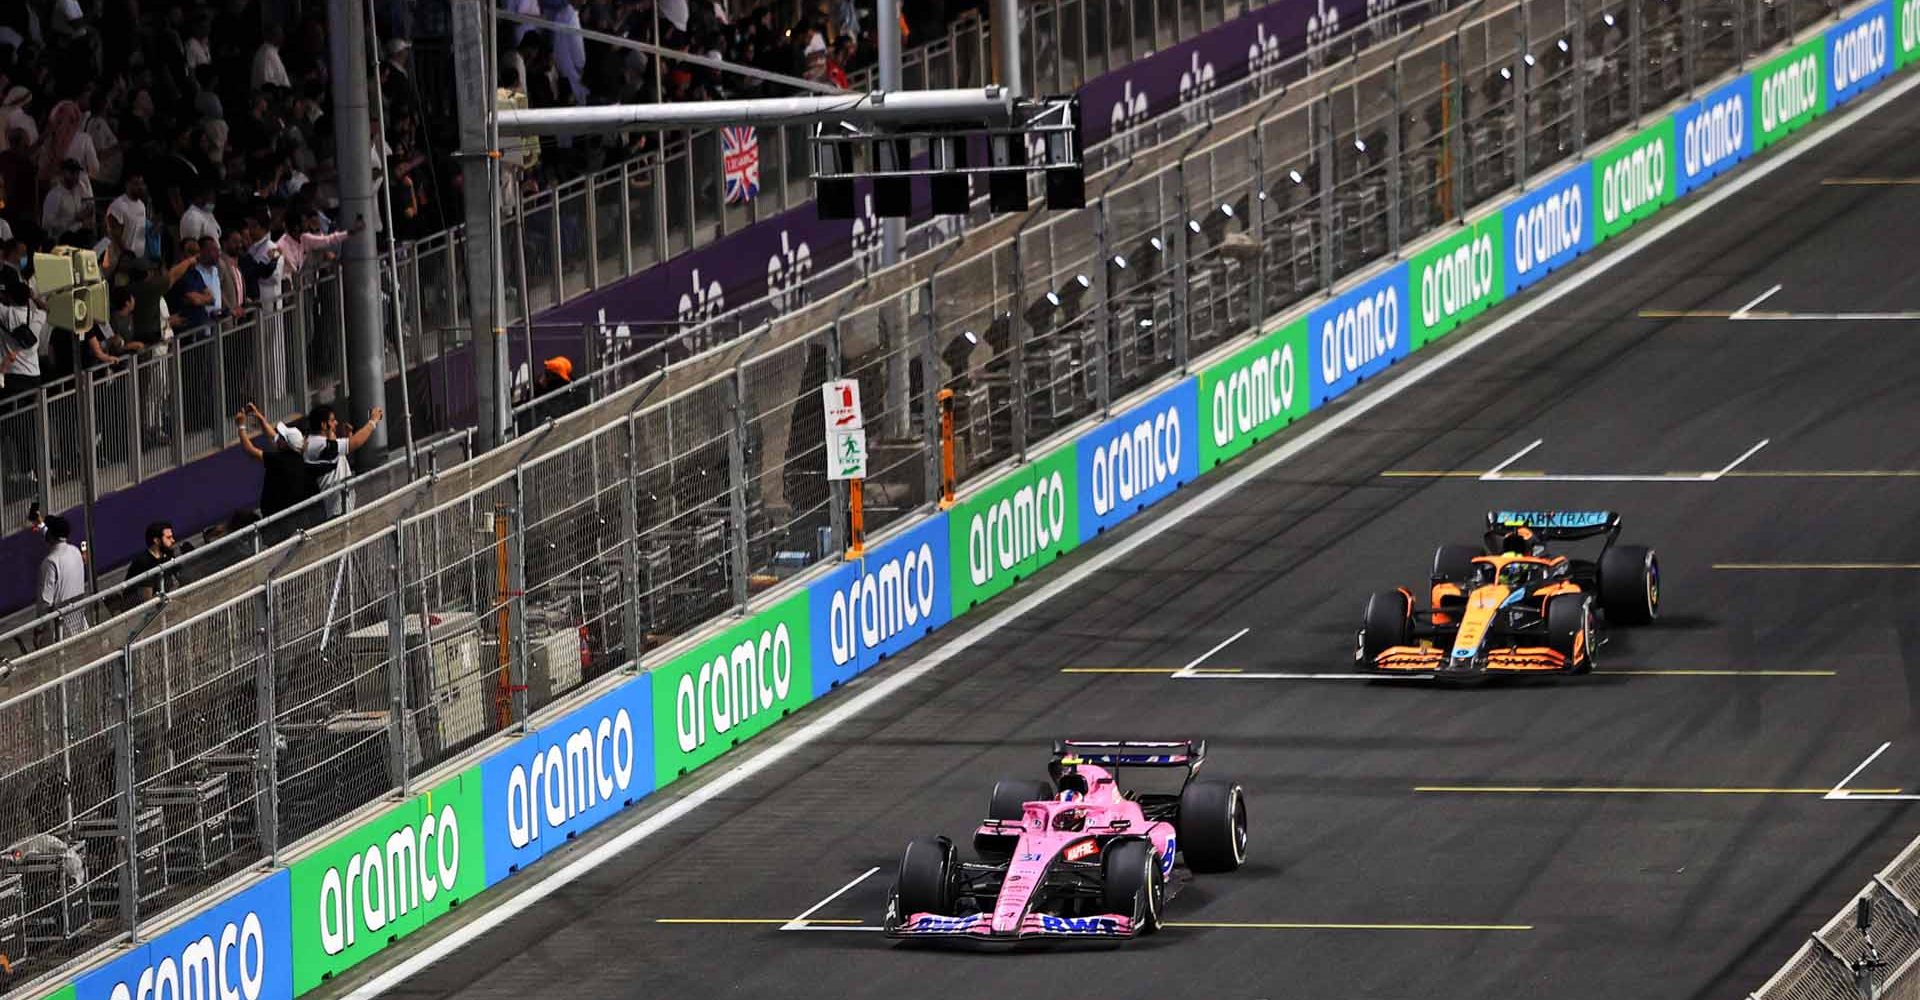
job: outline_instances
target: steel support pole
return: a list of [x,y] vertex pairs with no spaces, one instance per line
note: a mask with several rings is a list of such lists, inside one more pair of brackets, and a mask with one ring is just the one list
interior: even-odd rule
[[[1403,204],[1404,166],[1402,158],[1405,111],[1403,100],[1401,59],[1396,56],[1391,67],[1390,80],[1392,123],[1388,131],[1387,170],[1388,211],[1387,216],[1389,256],[1397,260],[1403,244]],[[1264,254],[1264,238],[1261,245]]]
[[1266,304],[1266,252],[1267,192],[1263,135],[1265,121],[1257,121],[1248,139],[1252,147],[1252,185],[1248,208],[1248,233],[1256,243],[1250,282],[1251,296],[1249,318],[1255,334],[1260,333],[1267,317]]
[[[901,43],[899,0],[877,0],[876,9],[878,44],[878,75],[880,89],[889,94],[900,92],[902,84]],[[886,218],[881,220],[881,266],[886,267],[898,262],[904,245],[905,219]]]
[[[844,555],[849,543],[848,484],[844,481],[829,481],[829,544],[821,556]],[[827,329],[827,380],[832,381],[843,377],[843,354],[840,316],[837,312]]]
[[1012,267],[1012,274],[1008,276],[1011,290],[1011,305],[1005,313],[1008,330],[1009,356],[1009,383],[1012,391],[1011,408],[1012,449],[1017,460],[1023,462],[1027,459],[1029,405],[1025,359],[1026,326],[1022,312],[1027,299],[1021,248],[1021,233],[1016,233],[1010,244]]
[[275,651],[278,634],[276,605],[278,581],[270,574],[263,585],[262,627],[259,631],[260,653],[256,674],[256,701],[259,720],[256,745],[255,773],[257,781],[256,804],[256,820],[260,844],[268,868],[279,864],[278,822],[277,715],[277,676]]
[[526,534],[528,519],[523,466],[516,466],[514,476],[514,506],[509,512],[508,553],[508,610],[514,645],[509,665],[510,707],[515,733],[524,734],[529,713],[527,673],[530,655],[526,610],[527,577],[526,572]]
[[[81,440],[74,452],[81,464],[82,488],[83,544],[90,545],[95,536],[94,512],[98,499],[97,464],[98,458],[96,453],[97,429],[94,394],[95,387],[92,372],[80,361],[76,387],[81,419]],[[83,560],[88,594],[96,593],[98,588],[96,560],[90,557]],[[216,367],[220,367],[216,357]]]
[[1452,166],[1449,186],[1452,198],[1452,217],[1456,220],[1464,220],[1467,194],[1466,185],[1471,182],[1473,171],[1468,167],[1465,139],[1466,124],[1463,117],[1465,109],[1464,46],[1460,32],[1456,30],[1451,37],[1453,43],[1448,47],[1447,56],[1452,66],[1451,83],[1448,99],[1451,103],[1452,111],[1447,139],[1452,155]]
[[1571,36],[1572,53],[1571,70],[1573,77],[1573,98],[1572,121],[1576,159],[1584,158],[1587,144],[1587,113],[1588,107],[1587,74],[1585,68],[1585,55],[1587,43],[1587,0],[1573,0],[1575,11]]
[[1319,254],[1320,286],[1323,292],[1330,295],[1334,284],[1334,245],[1335,223],[1333,212],[1335,181],[1333,158],[1332,106],[1330,97],[1323,97],[1314,107],[1318,117],[1314,140],[1318,160],[1319,188],[1317,195],[1320,226]]
[[1093,213],[1099,265],[1095,270],[1098,282],[1095,320],[1097,357],[1088,362],[1094,373],[1094,391],[1099,413],[1103,419],[1111,416],[1112,314],[1113,254],[1109,240],[1106,199],[1102,198],[1097,202]]
[[1186,177],[1186,161],[1184,157],[1174,164],[1175,207],[1176,228],[1172,234],[1170,251],[1175,263],[1175,278],[1170,296],[1173,319],[1173,361],[1176,372],[1184,376],[1188,368],[1191,326],[1188,311],[1187,290],[1190,279],[1191,265],[1189,258],[1191,249],[1189,224],[1192,220],[1188,203]]
[[490,156],[497,146],[493,139],[491,118],[495,102],[495,75],[491,54],[490,17],[486,0],[454,0],[452,21],[460,134],[460,159],[465,197],[465,273],[474,362],[474,386],[479,413],[476,448],[483,452],[502,442],[511,424],[508,405],[506,346],[501,318],[504,312],[502,276],[499,272],[499,163]]
[[1742,70],[1746,68],[1749,46],[1748,11],[1751,0],[1737,0],[1733,5],[1733,27],[1736,58],[1736,68]]
[[623,584],[625,599],[622,617],[623,647],[627,654],[629,669],[637,669],[642,648],[642,626],[640,607],[644,594],[641,586],[642,566],[639,544],[639,496],[637,471],[640,460],[637,422],[630,412],[626,419],[626,450],[622,476],[621,525],[622,550],[625,569]]
[[1644,93],[1646,69],[1646,56],[1644,40],[1644,18],[1642,12],[1642,0],[1628,0],[1627,10],[1628,22],[1630,74],[1629,86],[1630,119],[1633,127],[1639,127],[1644,109]]
[[1682,54],[1685,95],[1688,99],[1692,99],[1696,92],[1697,54],[1700,37],[1697,0],[1680,0],[1683,21],[1682,28]]
[[[388,629],[389,738],[392,757],[389,764],[394,782],[402,799],[410,794],[411,760],[406,751],[409,742],[406,738],[411,726],[408,686],[409,672],[407,662],[405,601],[407,556],[405,521],[395,524],[392,562],[389,568],[394,587],[387,601]],[[429,647],[420,654],[429,659],[435,654]],[[424,630],[426,617],[423,612],[421,620]]]
[[744,446],[747,430],[744,408],[744,381],[741,367],[736,363],[727,382],[726,400],[732,420],[728,441],[729,485],[729,534],[731,566],[731,589],[737,615],[745,615],[748,603],[747,571],[746,492],[746,478]]
[[1026,96],[1021,67],[1021,33],[1019,25],[1019,0],[994,0],[992,34],[995,45],[997,79],[1012,97],[1018,98]]
[[1515,83],[1512,93],[1513,107],[1512,113],[1517,151],[1514,167],[1514,184],[1523,191],[1528,180],[1530,101],[1532,91],[1530,67],[1527,61],[1530,54],[1530,34],[1529,13],[1531,5],[1523,2],[1519,7],[1515,18],[1516,46],[1512,67]]
[[[351,222],[350,236],[340,249],[344,297],[344,320],[350,388],[349,409],[354,426],[364,426],[373,408],[385,408],[384,348],[375,231],[379,216],[375,200],[372,156],[376,151],[370,131],[372,110],[368,90],[367,15],[363,0],[329,0],[327,10],[333,107],[340,217]],[[386,449],[388,428],[383,424],[375,428],[364,449],[369,468],[382,462]]]
[[941,498],[941,435],[938,394],[944,383],[939,376],[940,360],[937,341],[938,325],[935,316],[935,294],[934,277],[930,275],[922,287],[920,352],[921,380],[921,419],[923,426],[922,440],[926,451],[924,482],[929,502],[937,506]]

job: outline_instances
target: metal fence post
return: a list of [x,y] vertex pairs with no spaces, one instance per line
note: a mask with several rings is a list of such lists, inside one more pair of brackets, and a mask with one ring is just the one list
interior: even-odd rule
[[726,382],[726,401],[733,421],[728,437],[731,585],[736,615],[744,615],[747,609],[748,597],[747,581],[746,484],[744,444],[747,432],[744,410],[742,370],[737,362]]
[[[81,361],[76,384],[81,421],[81,441],[76,453],[82,475],[84,540],[93,540],[95,536],[94,513],[98,497],[98,427],[95,409],[95,384],[91,370]],[[95,560],[88,558],[84,567],[89,593],[97,592],[98,582]]]
[[642,626],[640,607],[644,595],[641,584],[642,566],[639,546],[638,507],[638,478],[635,472],[639,458],[637,421],[630,412],[626,419],[626,453],[622,478],[621,530],[623,543],[622,549],[626,568],[624,576],[625,604],[622,616],[622,625],[630,670],[637,672],[642,648]]
[[[394,586],[387,603],[387,613],[389,621],[388,656],[390,739],[393,760],[390,764],[402,799],[410,794],[411,760],[406,750],[409,742],[406,737],[411,725],[407,684],[410,672],[407,668],[405,593],[407,586],[407,561],[405,521],[395,523],[392,561],[389,567]],[[428,615],[423,611],[420,619],[424,638]],[[422,655],[432,657],[430,646]]]
[[36,429],[35,440],[35,470],[37,478],[35,494],[44,511],[51,508],[51,445],[50,408],[48,404],[48,390],[43,386],[35,390]]
[[1009,379],[1012,390],[1011,409],[1012,448],[1016,459],[1022,462],[1026,460],[1029,431],[1028,418],[1027,376],[1025,361],[1026,330],[1022,311],[1027,298],[1022,261],[1022,231],[1016,233],[1011,242],[1012,273],[1009,277],[1010,303],[1004,314],[1008,328],[1010,372]]
[[1447,138],[1452,161],[1448,185],[1451,195],[1453,220],[1464,220],[1466,203],[1466,183],[1470,182],[1472,171],[1466,168],[1465,125],[1464,119],[1465,101],[1464,46],[1460,29],[1456,29],[1451,36],[1452,44],[1446,47],[1446,58],[1451,66],[1449,94],[1448,99],[1452,107]]
[[1173,363],[1177,374],[1185,375],[1188,368],[1191,326],[1188,314],[1187,287],[1190,277],[1190,214],[1187,202],[1186,160],[1184,156],[1174,164],[1173,176],[1175,188],[1175,213],[1176,225],[1172,235],[1170,251],[1174,264],[1174,279],[1170,300],[1173,317]]
[[259,634],[261,653],[256,673],[256,700],[260,726],[257,734],[255,769],[258,790],[255,808],[260,846],[269,868],[278,864],[277,674],[275,652],[277,640],[277,616],[276,611],[277,581],[270,573],[263,584],[262,598],[263,602],[262,625]]
[[1099,412],[1103,418],[1111,416],[1112,292],[1112,271],[1115,265],[1108,234],[1107,203],[1103,196],[1095,205],[1093,215],[1099,258],[1095,324],[1097,335],[1094,339],[1098,357],[1089,363],[1095,374],[1094,391]]
[[[1404,109],[1402,87],[1402,60],[1396,53],[1389,74],[1392,111],[1391,126],[1388,131],[1388,146],[1386,155],[1388,200],[1387,217],[1389,258],[1398,259],[1403,243],[1403,165],[1402,161]],[[1264,237],[1261,242],[1263,256],[1265,244]]]
[[1698,18],[1697,0],[1680,0],[1683,20],[1682,37],[1682,56],[1686,98],[1693,99],[1696,90],[1697,49],[1700,37]]
[[[829,549],[821,554],[823,559],[845,550],[850,538],[848,523],[848,484],[843,481],[828,481],[829,505]],[[831,381],[842,378],[842,361],[841,314],[837,310],[827,329],[827,379]]]
[[118,832],[122,850],[119,884],[121,912],[130,942],[139,942],[139,896],[138,869],[140,853],[137,830],[137,779],[133,741],[136,711],[134,704],[134,647],[138,638],[166,607],[164,595],[128,635],[118,660],[112,686],[112,696],[118,704],[118,717],[114,732],[115,796]]
[[524,465],[516,465],[513,479],[514,501],[509,513],[508,552],[509,620],[514,642],[509,669],[511,712],[515,732],[525,733],[528,715],[528,685],[527,670],[530,654],[526,613],[526,531],[529,518],[524,485]]
[[1529,153],[1529,132],[1531,88],[1531,65],[1529,12],[1530,4],[1524,2],[1519,5],[1515,18],[1516,48],[1512,65],[1515,81],[1512,97],[1514,104],[1512,115],[1518,154],[1515,159],[1514,182],[1519,189],[1524,190],[1528,179]]
[[1335,225],[1333,214],[1335,179],[1333,151],[1332,102],[1330,96],[1324,96],[1313,105],[1319,120],[1314,131],[1315,155],[1319,161],[1319,189],[1316,193],[1320,224],[1319,254],[1320,286],[1325,294],[1331,295],[1335,278],[1333,248]]
[[1736,69],[1744,70],[1747,62],[1748,49],[1747,13],[1750,0],[1737,0],[1733,5],[1733,28],[1736,59]]
[[129,357],[124,377],[128,387],[124,421],[129,443],[127,461],[130,480],[136,484],[144,480],[144,444],[141,421],[142,401],[139,390],[141,377],[138,355]]
[[1572,49],[1571,71],[1573,75],[1573,110],[1574,154],[1576,159],[1584,158],[1587,144],[1586,127],[1587,105],[1587,75],[1585,69],[1587,14],[1587,0],[1574,0],[1575,13],[1572,28]]
[[1628,22],[1630,70],[1629,93],[1631,123],[1634,128],[1639,127],[1644,107],[1644,91],[1646,64],[1646,55],[1644,41],[1642,6],[1640,0],[1630,0],[1628,7]]
[[926,449],[923,478],[928,501],[937,507],[942,495],[942,450],[939,397],[944,382],[937,373],[940,361],[937,340],[938,325],[935,316],[935,278],[930,274],[922,289],[922,320],[923,334],[920,340],[920,360],[922,371],[921,419],[923,424],[923,444]]

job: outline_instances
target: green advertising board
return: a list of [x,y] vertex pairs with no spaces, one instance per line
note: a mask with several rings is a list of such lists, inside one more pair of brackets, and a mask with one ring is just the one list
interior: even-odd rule
[[953,612],[956,616],[999,593],[1079,544],[1075,449],[1071,443],[1020,468],[993,485],[957,504],[949,513]]
[[480,769],[472,768],[424,793],[411,798],[289,866],[295,995],[307,993],[329,977],[352,967],[486,887]]
[[1198,406],[1200,425],[1200,471],[1210,470],[1309,412],[1307,321],[1304,316],[1267,334],[1225,360],[1202,370],[1198,376]]
[[1619,234],[1635,223],[1650,216],[1677,197],[1678,163],[1673,120],[1670,116],[1597,154],[1593,159],[1591,203],[1596,207],[1595,230],[1596,244]]
[[76,995],[75,988],[71,983],[54,992],[46,995],[41,1000],[75,1000]]
[[1825,112],[1828,98],[1826,75],[1826,38],[1815,37],[1766,63],[1753,72],[1754,96],[1752,114],[1753,150],[1757,153]]
[[1896,68],[1904,66],[1920,57],[1920,0],[1894,0],[1893,25],[1896,40],[1894,64]]
[[1495,212],[1430,249],[1414,256],[1409,265],[1409,293],[1412,309],[1412,349],[1417,350],[1499,302],[1504,292],[1504,228],[1501,215]]
[[803,590],[731,627],[711,639],[651,671],[656,787],[663,787],[759,733],[813,698],[808,594]]

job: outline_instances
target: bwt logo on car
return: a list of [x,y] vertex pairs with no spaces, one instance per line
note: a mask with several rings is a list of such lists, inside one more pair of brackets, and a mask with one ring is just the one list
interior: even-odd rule
[[1888,26],[1884,17],[1874,15],[1848,31],[1834,41],[1830,69],[1830,85],[1834,92],[1844,91],[1884,69],[1888,64]]
[[1073,918],[1050,915],[1041,915],[1041,925],[1043,930],[1050,933],[1071,934],[1120,934],[1118,922],[1108,917]]
[[1764,80],[1760,89],[1762,132],[1770,132],[1782,124],[1814,110],[1819,100],[1818,54],[1810,51]]
[[748,638],[700,665],[697,674],[690,672],[681,676],[676,689],[676,734],[680,750],[690,753],[707,743],[710,726],[713,735],[723,735],[788,697],[793,671],[792,639],[786,623],[780,623],[770,630],[763,630],[757,638]]
[[457,814],[449,803],[436,814],[425,814],[419,823],[394,832],[382,843],[374,843],[348,860],[344,874],[338,867],[330,867],[323,876],[319,899],[319,921],[323,950],[335,956],[354,944],[361,930],[376,932],[425,903],[431,903],[442,890],[452,891],[458,880],[462,845]]
[[113,1000],[258,1000],[265,982],[267,957],[264,928],[258,914],[249,911],[238,926],[229,921],[219,930],[217,939],[210,934],[188,941],[177,958],[170,955],[142,969],[135,983],[116,982],[109,996]]
[[1518,217],[1512,234],[1513,254],[1516,273],[1523,274],[1540,262],[1548,261],[1580,245],[1584,239],[1586,218],[1583,191],[1579,185],[1574,185],[1541,200]]
[[1665,191],[1668,170],[1666,144],[1656,140],[1641,146],[1604,169],[1601,182],[1602,220],[1611,223],[1659,199]]
[[1736,93],[1702,111],[1687,123],[1681,138],[1683,161],[1688,176],[1693,177],[1736,155],[1744,143],[1748,112],[1743,94]]
[[1172,478],[1180,469],[1181,447],[1181,428],[1178,407],[1169,402],[1166,407],[1143,417],[1132,426],[1096,449],[1091,460],[1091,496],[1094,512],[1103,516],[1114,510],[1118,504],[1128,502]]
[[509,840],[514,848],[524,848],[540,838],[544,830],[557,829],[600,803],[610,801],[630,786],[635,762],[635,736],[632,718],[626,708],[620,708],[610,717],[606,715],[567,734],[564,743],[554,743],[524,763],[514,765],[507,776],[505,810]]
[[1344,375],[1358,371],[1377,359],[1388,356],[1395,350],[1400,332],[1400,301],[1397,287],[1388,286],[1360,299],[1323,322],[1320,334],[1323,384],[1336,384]]
[[1493,291],[1494,269],[1494,253],[1491,236],[1483,233],[1449,253],[1429,263],[1420,273],[1422,322],[1430,327],[1466,309],[1485,298]]
[[1226,379],[1215,382],[1212,388],[1212,408],[1211,431],[1215,447],[1225,447],[1241,435],[1248,434],[1292,408],[1296,366],[1293,349],[1290,343],[1256,356],[1249,364],[1236,368]]
[[851,663],[860,649],[871,649],[934,615],[937,581],[932,545],[923,543],[881,563],[878,569],[860,573],[844,588],[833,591],[829,609],[829,646],[836,665]]
[[974,914],[962,917],[951,917],[935,915],[923,915],[914,921],[913,929],[920,931],[956,933],[966,932],[975,926],[983,923],[987,918],[984,914]]
[[974,586],[982,586],[994,579],[998,572],[1010,570],[1019,563],[1064,540],[1067,502],[1062,476],[1056,471],[971,516],[968,527],[968,556],[970,580]]

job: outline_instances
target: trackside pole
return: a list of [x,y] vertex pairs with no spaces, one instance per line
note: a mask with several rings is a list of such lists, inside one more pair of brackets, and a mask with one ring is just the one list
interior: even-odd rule
[[846,553],[846,558],[851,559],[862,558],[864,553],[863,500],[863,480],[859,478],[848,479],[849,493],[850,546]]

